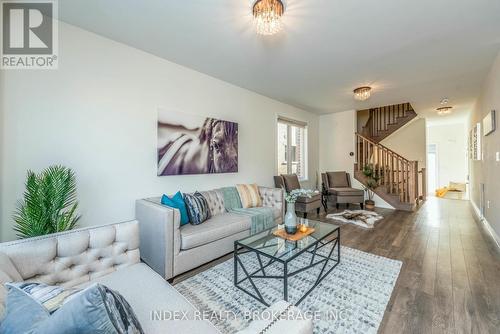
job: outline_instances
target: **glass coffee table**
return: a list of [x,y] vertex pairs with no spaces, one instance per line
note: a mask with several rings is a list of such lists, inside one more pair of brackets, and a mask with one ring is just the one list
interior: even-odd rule
[[[300,304],[318,285],[340,262],[340,227],[332,224],[298,218],[298,223],[303,223],[315,229],[313,233],[298,241],[289,241],[272,234],[275,230],[284,228],[282,224],[234,242],[234,283],[236,287],[267,306],[271,305],[265,296],[269,296],[269,291],[264,291],[269,284],[269,280],[275,280],[282,281],[282,292],[284,300],[289,301],[289,281],[297,275],[309,275],[298,283],[302,291],[293,302],[296,305]],[[308,282],[308,287],[303,286]],[[277,282],[271,282],[276,286]]]

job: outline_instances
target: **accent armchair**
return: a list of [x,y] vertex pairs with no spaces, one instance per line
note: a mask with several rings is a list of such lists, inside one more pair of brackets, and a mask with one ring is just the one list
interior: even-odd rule
[[[307,218],[307,213],[315,209],[319,216],[321,205],[321,194],[317,194],[313,194],[311,198],[303,196],[298,198],[295,204],[295,211],[302,213],[304,218]],[[296,189],[302,189],[297,174],[287,174],[285,175],[274,176],[275,188],[282,188],[288,193]]]
[[364,207],[364,191],[360,189],[352,188],[351,183],[350,174],[344,171],[339,171],[335,172],[330,172],[322,173],[322,201],[325,211],[327,211],[328,201],[335,205],[338,210],[340,204],[346,204],[348,208],[350,204],[359,204],[362,210]]

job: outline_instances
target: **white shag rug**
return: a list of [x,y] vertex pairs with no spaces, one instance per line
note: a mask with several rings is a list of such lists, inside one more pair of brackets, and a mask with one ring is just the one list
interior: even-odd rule
[[341,213],[329,214],[325,217],[327,218],[345,223],[349,223],[360,226],[366,228],[373,228],[375,223],[384,218],[375,212],[371,211],[363,210],[345,210]]
[[[376,333],[381,322],[403,262],[382,257],[346,247],[341,247],[341,262],[323,280],[298,306],[303,312],[314,315],[314,333]],[[235,287],[233,283],[233,258],[185,280],[173,286],[200,311],[221,315],[212,317],[211,322],[223,333],[234,333],[246,327],[251,320],[249,315],[264,311],[267,307],[258,301]],[[322,266],[318,265],[290,278],[288,288],[290,302],[295,302],[313,285]],[[271,304],[283,298],[283,281],[278,279],[253,279],[266,301]],[[247,252],[242,259],[250,272],[259,268],[255,255]],[[308,253],[304,253],[291,263],[292,270],[309,264],[310,258]],[[267,275],[282,273],[283,265],[274,264],[266,268]],[[330,246],[326,246],[322,249],[326,254]],[[240,268],[239,277],[244,277]],[[251,290],[249,282],[246,288]]]

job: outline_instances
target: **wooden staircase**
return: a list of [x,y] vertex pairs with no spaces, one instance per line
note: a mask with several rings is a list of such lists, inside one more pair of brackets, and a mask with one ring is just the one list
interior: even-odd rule
[[377,143],[389,136],[417,116],[417,115],[410,103],[398,104],[369,109],[369,117],[367,123],[363,128],[361,134],[366,137]]
[[370,164],[380,177],[379,183],[379,187],[375,189],[375,193],[398,210],[413,211],[421,201],[425,200],[426,189],[425,188],[425,168],[418,170],[418,161],[410,161],[383,145],[375,142],[359,134],[356,134],[357,146],[357,161],[354,168],[354,177],[363,184],[366,184],[366,178],[363,172],[363,167]]

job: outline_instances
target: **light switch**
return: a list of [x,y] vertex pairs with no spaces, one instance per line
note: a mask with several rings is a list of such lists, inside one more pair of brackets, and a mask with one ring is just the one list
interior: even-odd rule
[[496,152],[496,161],[499,162],[500,160],[500,152]]

